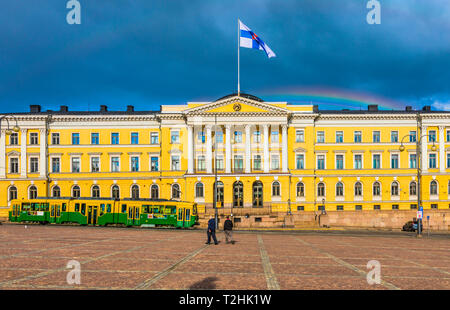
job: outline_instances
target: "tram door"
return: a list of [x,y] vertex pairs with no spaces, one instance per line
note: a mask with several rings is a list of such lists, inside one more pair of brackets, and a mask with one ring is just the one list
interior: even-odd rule
[[50,223],[56,223],[56,210],[55,205],[52,204],[50,207]]
[[140,207],[138,206],[130,206],[132,205],[128,206],[128,225],[133,226],[140,226]]
[[17,221],[17,219],[20,215],[20,205],[18,204],[14,204],[12,207],[12,221]]
[[179,228],[180,227],[184,227],[185,225],[185,209],[183,208],[179,208],[178,211],[178,217],[177,219]]
[[98,206],[88,206],[88,224],[92,225],[96,225],[97,224],[98,212]]

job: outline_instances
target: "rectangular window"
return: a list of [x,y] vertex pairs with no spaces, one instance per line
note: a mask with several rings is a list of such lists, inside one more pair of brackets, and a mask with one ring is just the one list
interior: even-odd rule
[[450,153],[448,154],[447,155],[447,168],[450,168]]
[[398,141],[398,131],[391,131],[391,143],[397,143]]
[[429,142],[436,142],[436,131],[434,130],[430,130],[428,134]]
[[417,204],[410,204],[410,209],[414,209],[412,210],[417,209]]
[[256,170],[261,170],[261,155],[256,155],[254,156],[253,165],[253,169]]
[[136,172],[139,171],[139,157],[137,156],[132,156],[131,159],[131,170],[132,172]]
[[132,132],[131,135],[131,144],[139,144],[139,133],[135,132]]
[[99,172],[100,170],[100,157],[91,157],[91,172]]
[[450,142],[450,130],[447,130],[446,133],[446,142]]
[[111,157],[111,171],[114,172],[119,172],[120,170],[120,158],[118,156],[115,156]]
[[206,169],[206,167],[205,156],[201,155],[202,156],[198,156],[197,161],[197,170],[201,171],[205,171]]
[[180,156],[172,156],[171,159],[171,167],[173,171],[179,171],[180,169]]
[[99,133],[91,133],[91,144],[94,145],[98,145],[99,143]]
[[360,211],[362,210],[362,205],[356,205],[355,208],[355,210]]
[[374,210],[380,210],[381,209],[380,205],[374,205]]
[[79,145],[80,143],[80,137],[79,133],[72,133],[72,145]]
[[18,173],[19,171],[19,159],[17,158],[10,158],[10,173]]
[[53,157],[52,160],[52,172],[55,173],[59,173],[60,171],[60,158],[58,157]]
[[343,131],[336,131],[336,143],[343,143]]
[[343,164],[344,166],[344,155],[339,155],[341,154],[337,155],[336,156],[336,169],[344,169]]
[[38,133],[33,132],[31,133],[30,134],[30,143],[31,145],[35,145],[39,144],[38,137]]
[[150,144],[159,144],[159,133],[155,132],[151,132],[150,137]]
[[304,169],[304,154],[297,154],[296,157],[296,169]]
[[354,155],[354,169],[362,169],[362,155],[358,154]]
[[221,156],[217,156],[216,160],[217,170],[219,170],[219,171],[224,169],[224,165],[223,162],[224,164],[223,157]]
[[198,133],[197,142],[200,143],[205,143],[206,141],[206,137],[204,132],[203,131],[199,131]]
[[304,142],[304,130],[296,130],[296,142]]
[[409,168],[417,168],[417,165],[416,154],[410,154],[409,157]]
[[237,171],[242,171],[243,169],[243,156],[241,155],[235,155],[234,158],[234,170]]
[[158,157],[154,156],[156,157],[151,157],[151,171],[159,171],[159,157]]
[[10,145],[18,145],[18,134],[17,132],[13,132],[12,134],[11,132],[10,139]]
[[119,133],[111,133],[111,144],[116,145],[120,144],[119,143]]
[[431,209],[438,209],[438,204],[431,204]]
[[409,142],[416,142],[417,136],[417,135],[416,131],[410,131],[409,134]]
[[272,131],[271,134],[271,143],[278,143],[279,141],[279,132],[277,131]]
[[325,142],[325,138],[324,131],[318,131],[317,134],[317,143],[323,143]]
[[71,161],[72,163],[72,171],[73,173],[77,173],[80,172],[80,157],[72,157]]
[[38,159],[37,157],[34,157],[30,158],[30,173],[37,173],[39,170],[38,163]]
[[379,154],[374,154],[373,157],[373,169],[380,169],[381,167],[381,155]]
[[357,143],[361,143],[362,141],[362,132],[360,131],[355,131],[354,134],[354,142]]
[[280,169],[279,164],[279,156],[277,155],[272,155],[271,158],[271,170],[276,170]]
[[375,143],[379,143],[380,141],[380,131],[373,131],[373,142]]
[[392,210],[398,210],[399,209],[399,205],[398,204],[394,204],[393,206],[392,204]]
[[297,211],[304,211],[304,206],[297,206]]
[[337,211],[343,211],[344,209],[343,205],[337,205],[337,209],[336,207]]
[[240,131],[235,131],[234,134],[234,143],[242,143],[242,132]]
[[325,169],[325,155],[318,155],[317,158],[317,169],[321,170],[324,169]]
[[260,143],[261,141],[261,135],[260,131],[254,131],[253,136],[253,142],[256,143]]
[[399,155],[397,154],[391,154],[391,168],[394,169],[398,169],[399,167]]
[[437,154],[429,154],[429,168],[437,168],[436,155]]
[[218,130],[214,132],[215,134],[215,139],[216,141],[214,142],[219,143],[223,143],[223,132],[220,130]]

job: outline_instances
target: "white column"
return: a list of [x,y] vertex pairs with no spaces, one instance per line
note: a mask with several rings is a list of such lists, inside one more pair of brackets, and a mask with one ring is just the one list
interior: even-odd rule
[[21,140],[21,178],[26,178],[27,176],[27,129],[22,129],[20,138]]
[[192,125],[188,125],[188,140],[187,144],[188,154],[188,173],[191,174],[194,172],[194,146],[193,131],[193,127]]
[[439,162],[440,172],[445,172],[446,165],[445,160],[445,142],[444,138],[445,127],[443,126],[439,126]]
[[6,131],[1,129],[0,136],[0,178],[5,178],[6,176],[6,169],[7,165],[6,158]]
[[46,130],[44,129],[40,129],[40,160],[39,167],[40,175],[41,177],[45,177],[47,173],[47,167],[46,148]]
[[245,162],[245,171],[246,173],[250,173],[251,171],[251,136],[250,125],[245,125],[246,136],[245,137],[246,141],[246,145]]
[[231,163],[232,165],[231,156],[231,125],[227,124],[226,127],[226,159],[225,172],[227,173],[231,173]]
[[207,134],[206,141],[207,145],[206,146],[206,152],[207,150],[206,157],[206,169],[208,174],[212,173],[212,140],[211,129],[211,125],[207,125],[206,128],[206,136]]
[[287,125],[282,125],[282,172],[288,172],[288,140],[287,129]]
[[269,157],[269,126],[267,125],[263,125],[264,133],[264,172],[269,172],[270,168]]
[[421,167],[423,172],[429,171],[428,170],[428,151],[427,153],[428,146],[427,148],[428,142],[427,129],[427,127],[423,126],[421,132],[422,137],[421,149],[422,164]]

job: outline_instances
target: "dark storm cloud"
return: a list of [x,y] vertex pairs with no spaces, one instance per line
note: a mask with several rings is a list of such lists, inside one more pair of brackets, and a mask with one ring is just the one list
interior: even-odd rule
[[3,111],[26,111],[29,104],[40,104],[47,108],[55,108],[64,103],[78,109],[97,109],[100,104],[106,104],[112,108],[123,109],[128,104],[134,104],[139,109],[157,109],[160,104],[181,103],[190,100],[213,100],[236,90],[237,24],[238,17],[261,37],[278,55],[270,60],[260,51],[241,49],[241,90],[257,95],[259,91],[287,87],[325,87],[364,92],[416,105],[429,104],[446,108],[450,100],[450,7],[447,0],[399,0],[381,1],[382,9],[381,25],[367,25],[366,20],[366,0],[256,0],[198,1],[174,0],[156,1],[138,0],[80,1],[82,8],[82,25],[70,25],[66,23],[66,0],[35,1],[16,0],[3,3],[0,13],[0,101]]

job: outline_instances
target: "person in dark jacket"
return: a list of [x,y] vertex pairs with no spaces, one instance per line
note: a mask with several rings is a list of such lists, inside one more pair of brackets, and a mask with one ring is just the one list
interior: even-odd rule
[[226,243],[234,243],[232,240],[232,232],[233,224],[229,217],[228,215],[224,223],[224,228]]
[[210,216],[210,218],[208,222],[207,235],[207,239],[208,237],[206,244],[210,244],[211,239],[211,235],[214,241],[214,244],[217,245],[218,243],[215,234],[215,230],[216,226],[214,217],[212,216]]

